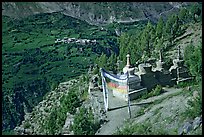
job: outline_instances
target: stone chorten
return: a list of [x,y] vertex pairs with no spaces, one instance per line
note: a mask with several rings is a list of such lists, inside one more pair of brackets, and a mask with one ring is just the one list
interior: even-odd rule
[[[147,88],[143,88],[141,85],[141,80],[138,75],[136,75],[134,74],[135,68],[133,67],[131,67],[130,60],[130,56],[131,55],[127,54],[127,63],[125,67],[123,68],[123,72],[124,74],[128,72],[129,77],[128,82],[129,88],[129,92],[130,92],[134,93],[130,95],[130,100],[132,100],[138,97],[142,92],[138,92],[140,91],[144,91],[145,93],[146,89]],[[128,100],[127,95],[128,94],[119,93],[121,92],[115,91],[113,89],[113,96],[116,96],[127,101]],[[125,76],[126,75],[122,75],[120,76],[121,78]]]
[[180,46],[178,46],[178,53],[177,58],[173,60],[173,66],[170,67],[169,71],[170,71],[172,76],[177,83],[180,83],[178,82],[189,80],[193,78],[188,74],[188,70],[184,65],[184,61],[181,57],[180,52]]
[[160,50],[159,54],[160,52],[160,59],[156,62],[156,66],[155,70],[162,71],[164,70],[164,65],[163,58],[161,50]]
[[142,86],[147,88],[149,90],[153,88],[154,87],[159,84],[158,80],[155,78],[155,74],[152,70],[152,65],[149,63],[143,63],[138,65],[139,71],[137,73],[141,80],[141,82]]
[[131,68],[130,61],[130,55],[128,53],[126,57],[127,57],[127,63],[125,67],[124,66],[123,70],[124,75],[127,71],[129,75],[129,76],[134,74],[134,72],[135,68]]
[[160,49],[160,58],[156,63],[156,68],[153,69],[154,73],[155,73],[155,77],[158,81],[160,84],[160,85],[164,86],[169,85],[169,86],[173,86],[172,77],[169,71],[169,69],[168,71],[165,63],[164,61],[163,63],[162,53]]
[[133,67],[131,67],[130,60],[130,56],[128,53],[126,57],[127,57],[127,63],[125,67],[123,69],[123,73],[124,73],[128,72],[129,78],[128,82],[129,80],[129,89],[132,90],[138,89],[142,87],[140,85],[141,79],[139,78],[140,77],[134,74],[135,68]]

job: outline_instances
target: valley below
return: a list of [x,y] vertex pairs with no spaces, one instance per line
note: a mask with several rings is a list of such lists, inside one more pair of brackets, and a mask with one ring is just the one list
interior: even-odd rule
[[[33,135],[115,135],[164,134],[172,135],[188,134],[193,135],[202,134],[202,119],[200,123],[202,108],[201,99],[202,93],[202,57],[202,3],[196,2],[126,2],[124,3],[118,2],[27,2],[2,2],[2,130],[2,134]],[[131,101],[132,118],[129,118],[127,102],[120,100],[109,93],[110,109],[107,113],[104,109],[100,67],[114,74],[121,74],[126,64],[126,55],[131,54],[130,60],[132,67],[138,69],[138,64],[151,60],[157,61],[160,58],[159,51],[162,51],[162,56],[168,70],[177,56],[178,45],[181,50],[181,56],[184,60],[190,74],[195,78],[190,83],[186,82],[170,87],[162,87],[165,92],[161,94],[152,96],[152,91],[148,90],[148,95],[140,96],[138,99]],[[199,121],[196,126],[196,120]],[[195,94],[198,94],[198,99]]]

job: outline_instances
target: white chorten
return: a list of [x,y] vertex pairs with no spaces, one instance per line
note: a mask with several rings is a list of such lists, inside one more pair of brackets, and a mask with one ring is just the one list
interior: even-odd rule
[[133,75],[134,73],[135,68],[131,68],[130,61],[130,55],[128,53],[126,57],[127,57],[127,63],[125,67],[123,69],[123,73],[129,72],[128,73],[130,74],[128,75]]

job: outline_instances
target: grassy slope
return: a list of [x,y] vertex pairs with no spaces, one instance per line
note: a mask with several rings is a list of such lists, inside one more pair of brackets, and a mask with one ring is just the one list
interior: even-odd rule
[[[177,135],[178,133],[178,128],[182,127],[185,121],[193,118],[190,117],[197,115],[196,114],[197,112],[190,111],[189,107],[183,106],[182,105],[175,111],[176,112],[172,111],[174,113],[170,116],[166,115],[162,117],[161,114],[165,115],[164,114],[169,108],[169,110],[173,109],[171,110],[176,109],[175,104],[171,106],[172,102],[168,104],[169,98],[164,98],[166,99],[161,100],[161,102],[149,106],[149,109],[145,108],[142,108],[141,111],[137,112],[136,116],[132,119],[128,120],[128,122],[124,123],[124,126],[119,128],[121,129],[114,133],[116,134],[123,135],[154,135],[152,134],[159,135],[166,134],[170,135],[173,134]],[[202,26],[200,22],[198,23],[190,23],[187,28],[185,33],[181,36],[175,39],[176,43],[175,45],[181,45],[182,48],[185,48],[192,40],[192,43],[195,47],[200,42],[202,43],[201,38],[202,40]],[[192,98],[194,90],[195,91],[197,91],[202,94],[202,88],[200,83],[189,83],[192,87],[191,91],[185,89],[185,87],[181,93],[182,94],[176,94],[170,97],[176,101],[174,102],[178,101],[178,107],[182,102],[184,99],[186,103],[188,99],[189,101],[190,99],[188,98]],[[198,135],[202,134],[202,126],[200,126],[195,130],[193,130],[188,133],[191,135]],[[163,106],[160,108],[153,111],[152,107],[153,108],[159,107],[157,106],[159,105],[164,105],[162,104],[167,104],[167,106]],[[146,117],[146,120],[139,122],[138,121],[141,117]],[[183,97],[185,96],[187,97],[180,100],[176,98]],[[148,114],[153,112],[153,115],[149,116]],[[172,51],[177,49],[173,47]],[[161,108],[163,108],[167,109],[165,110]],[[130,123],[134,123],[135,124],[130,124]]]
[[[107,51],[118,52],[117,37],[114,30],[116,26],[112,24],[105,26],[105,30],[101,30],[100,27],[88,25],[87,23],[58,13],[47,13],[35,15],[21,20],[13,20],[6,16],[2,16],[2,79],[3,83],[2,87],[3,97],[3,121],[2,125],[3,129],[12,129],[23,120],[24,109],[29,111],[42,100],[44,95],[52,89],[56,87],[59,82],[63,82],[78,76],[87,72],[90,64],[93,64],[95,58],[103,52],[108,53]],[[56,38],[70,37],[92,39],[96,39],[98,43],[95,45],[61,44],[55,44],[54,42]],[[144,26],[147,22],[140,22],[138,23],[132,23],[131,25],[123,24],[117,24],[123,32],[135,29],[135,26]],[[77,48],[83,47],[84,51],[81,54]]]
[[[81,38],[95,39],[90,34],[95,26],[91,26],[84,22],[56,13],[52,14],[41,14],[29,17],[23,20],[11,20],[9,17],[3,16],[2,23],[2,29],[2,77],[3,83],[2,87],[3,97],[3,129],[8,128],[12,128],[23,119],[23,108],[22,103],[26,101],[26,108],[29,110],[41,100],[43,95],[56,85],[59,81],[62,82],[87,72],[89,65],[92,64],[97,55],[98,54],[93,52],[95,48],[100,47],[100,44],[96,47],[92,45],[85,45],[83,54],[78,52],[77,47],[81,47],[81,45],[71,44],[54,44],[55,38],[72,37],[78,37],[81,32]],[[29,89],[36,84],[38,85],[40,81],[45,84],[44,87],[38,87],[32,91]],[[68,46],[70,53],[66,52]],[[20,91],[19,95],[17,95],[17,91]],[[23,89],[24,86],[25,92]]]

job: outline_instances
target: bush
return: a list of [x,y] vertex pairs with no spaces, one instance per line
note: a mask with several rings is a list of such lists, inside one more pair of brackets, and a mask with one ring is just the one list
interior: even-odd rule
[[28,128],[32,125],[28,122],[27,122],[24,124],[24,128]]
[[197,45],[199,46],[195,46],[191,44],[186,47],[184,53],[184,58],[186,66],[189,68],[190,72],[193,76],[196,76],[196,80],[199,81],[201,80],[202,72],[202,44],[201,43]]
[[[194,118],[199,116],[202,115],[202,82],[201,83],[200,81],[198,85],[194,85],[194,83],[191,84],[192,88],[191,89],[195,90],[193,91],[198,91],[198,95],[197,97],[193,97],[193,99],[188,100],[187,105],[188,103],[188,106],[185,112],[182,113],[182,119],[194,119]],[[193,94],[193,92],[190,93]],[[192,94],[191,96],[193,96]]]
[[99,124],[98,123],[94,121],[94,117],[92,112],[87,110],[86,108],[82,107],[81,107],[78,113],[74,116],[74,121],[72,126],[71,124],[71,130],[73,130],[75,135],[94,135],[98,128],[99,128]]
[[129,124],[125,126],[122,130],[118,130],[115,134],[116,135],[134,135],[132,134],[137,135],[165,135],[167,134],[165,130],[161,128],[159,129],[154,129],[152,124],[148,121],[147,121],[143,123],[137,123],[133,125],[130,126]]
[[161,94],[162,92],[162,86],[161,85],[157,85],[155,88],[155,89],[152,90],[152,92],[150,92],[150,96],[156,96]]
[[153,96],[157,96],[161,94],[163,92],[162,87],[161,85],[158,85],[154,88],[156,89],[154,89],[150,92],[142,95],[141,97],[142,99],[146,99]]
[[186,112],[187,116],[192,119],[194,119],[196,117],[201,115],[202,113],[202,100],[200,96],[194,99],[195,100],[190,100],[187,102],[189,106]]
[[63,108],[66,108],[67,111],[72,114],[75,114],[76,110],[76,108],[80,106],[81,105],[79,96],[77,94],[75,90],[76,89],[71,89],[68,93],[68,95],[62,97],[60,101],[61,103]]

